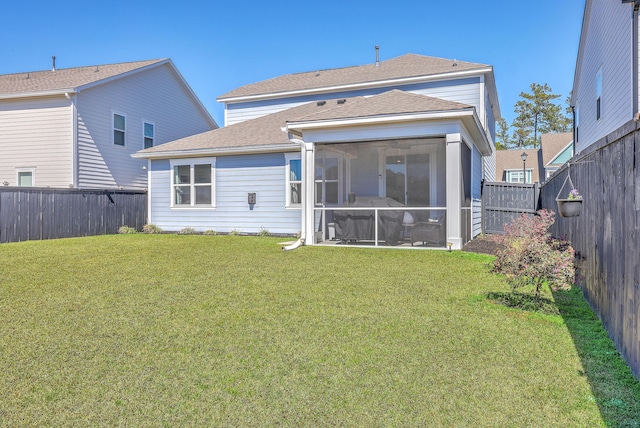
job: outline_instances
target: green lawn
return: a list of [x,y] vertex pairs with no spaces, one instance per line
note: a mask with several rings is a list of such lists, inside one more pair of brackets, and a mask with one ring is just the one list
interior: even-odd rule
[[486,293],[508,291],[504,280],[487,272],[490,257],[460,252],[304,247],[291,252],[281,252],[278,239],[225,236],[119,235],[0,245],[0,426],[419,426],[534,427],[640,426],[640,387],[621,360],[577,291],[555,294],[555,300],[561,304],[559,315],[544,315],[505,308],[485,300]]

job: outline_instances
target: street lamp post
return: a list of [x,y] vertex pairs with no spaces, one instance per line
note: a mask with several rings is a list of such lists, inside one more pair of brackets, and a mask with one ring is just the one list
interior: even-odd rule
[[528,156],[526,152],[524,152],[521,154],[521,158],[523,162],[523,183],[526,183],[526,161]]

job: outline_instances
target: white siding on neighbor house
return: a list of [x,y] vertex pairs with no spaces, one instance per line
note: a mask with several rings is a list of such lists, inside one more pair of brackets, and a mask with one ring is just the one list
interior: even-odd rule
[[68,187],[73,183],[72,170],[73,146],[73,119],[71,102],[63,96],[43,98],[0,101],[0,184],[6,181],[12,186],[16,186],[17,173],[15,168],[35,168],[34,184],[39,187]]
[[472,176],[472,236],[474,237],[481,233],[482,233],[482,214],[481,210],[482,204],[481,205],[482,181],[482,157],[475,145],[472,150],[472,169],[473,167]]
[[268,100],[225,104],[225,126],[277,112],[313,101],[360,96],[370,96],[396,89],[467,104],[475,106],[480,111],[481,89],[479,76],[470,78],[458,79],[447,81],[441,81],[407,85],[394,85],[381,88],[376,88],[311,95]]
[[[216,158],[215,177],[216,208],[171,208],[171,172],[169,160],[151,160],[150,222],[167,231],[178,231],[185,227],[192,227],[199,231],[214,230],[218,232],[226,233],[236,230],[244,233],[257,234],[263,229],[275,234],[297,234],[301,228],[301,210],[297,208],[285,209],[286,178],[284,153],[278,154],[261,154],[238,156],[221,156]],[[257,202],[252,209],[248,202],[248,193],[257,193]]]
[[[632,82],[632,4],[623,4],[620,0],[592,1],[587,24],[583,29],[581,50],[579,54],[578,74],[574,83],[575,102],[580,105],[579,136],[575,151],[579,152],[633,118]],[[596,120],[596,74],[602,69],[601,119]]]
[[[77,94],[78,127],[79,187],[86,188],[118,187],[129,188],[147,188],[146,160],[134,159],[130,155],[143,149],[143,121],[155,124],[155,146],[164,143],[212,129],[207,118],[188,94],[168,65],[164,65],[85,90]],[[113,112],[126,115],[126,141],[124,147],[113,144]]]

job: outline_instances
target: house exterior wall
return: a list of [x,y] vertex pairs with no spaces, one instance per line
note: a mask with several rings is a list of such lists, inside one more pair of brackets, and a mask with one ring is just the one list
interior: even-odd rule
[[17,186],[17,168],[34,169],[34,185],[40,187],[68,187],[73,183],[72,170],[73,146],[73,116],[71,102],[63,96],[42,98],[28,98],[16,100],[0,100],[0,183],[8,182],[10,186]]
[[474,237],[481,233],[482,233],[482,206],[481,202],[483,171],[483,163],[481,154],[475,146],[472,146],[472,223],[472,236]]
[[407,85],[394,85],[381,88],[370,88],[361,90],[347,91],[311,95],[259,101],[236,103],[225,103],[225,126],[277,112],[313,101],[360,96],[373,96],[394,89],[399,89],[405,91],[472,105],[479,110],[481,103],[481,85],[479,76],[467,78]]
[[[245,233],[257,234],[263,229],[271,233],[294,235],[300,231],[301,223],[301,208],[285,208],[286,188],[286,178],[285,157],[284,153],[234,156],[218,156],[215,162],[215,208],[171,208],[172,171],[169,160],[150,160],[149,184],[150,190],[149,221],[167,231],[178,231],[185,227],[192,227],[201,232],[211,229],[217,232],[226,233],[236,230]],[[252,208],[248,203],[248,193],[257,193],[257,202]]]
[[[574,103],[577,107],[579,116],[578,129],[578,139],[576,143],[576,152],[579,152],[632,119],[633,115],[632,66],[632,4],[625,4],[618,0],[587,1],[581,39],[576,74],[574,82]],[[596,76],[601,72],[601,117],[597,120],[596,111]]]
[[[143,120],[154,124],[155,138],[154,145],[160,144],[212,129],[210,122],[187,92],[168,65],[163,65],[152,69],[84,90],[77,94],[78,152],[78,188],[110,188],[121,187],[131,189],[141,189],[147,187],[146,161],[132,158],[131,154],[143,149]],[[114,145],[113,140],[113,112],[126,116],[126,140],[124,146]]]

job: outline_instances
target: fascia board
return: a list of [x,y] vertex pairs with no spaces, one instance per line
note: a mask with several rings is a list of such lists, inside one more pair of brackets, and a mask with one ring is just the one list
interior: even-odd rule
[[72,95],[76,93],[76,90],[72,88],[66,89],[60,89],[44,91],[32,92],[18,93],[4,94],[0,94],[0,99],[8,99],[31,98],[39,97],[58,96],[63,96],[66,94]]
[[229,103],[256,101],[266,99],[273,99],[316,94],[329,93],[348,90],[365,89],[395,85],[426,82],[430,81],[449,80],[455,78],[487,74],[493,72],[491,67],[456,72],[442,73],[434,75],[400,78],[358,83],[308,89],[304,89],[255,95],[250,95],[233,97],[217,98],[218,102]]
[[139,159],[158,159],[179,158],[207,156],[239,155],[244,154],[277,153],[297,151],[300,147],[292,143],[281,144],[266,146],[253,146],[222,148],[208,148],[185,150],[172,150],[147,153],[138,152],[131,155],[131,157]]
[[361,117],[320,121],[311,121],[291,122],[287,124],[286,128],[288,132],[297,130],[314,129],[331,128],[363,125],[387,123],[413,121],[441,119],[455,118],[463,116],[470,116],[474,114],[474,108],[467,108],[469,109],[459,110],[422,113],[398,114],[365,117]]
[[575,106],[576,104],[577,91],[576,90],[578,81],[579,81],[582,66],[582,60],[584,53],[586,43],[587,31],[587,24],[590,17],[591,12],[592,0],[586,0],[585,5],[578,48],[578,52],[576,60],[576,64],[574,72],[574,76],[571,94],[570,103],[571,106]]
[[170,62],[168,58],[145,66],[126,72],[118,74],[102,79],[93,82],[78,86],[76,89],[78,92],[97,86],[117,80],[160,66]]

